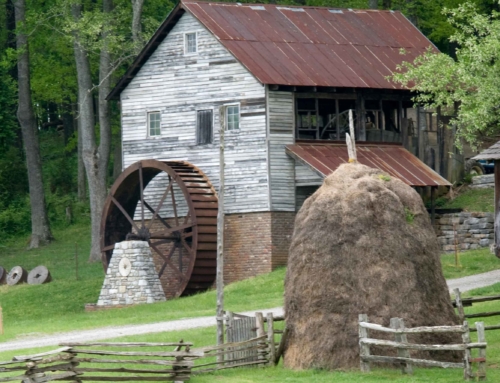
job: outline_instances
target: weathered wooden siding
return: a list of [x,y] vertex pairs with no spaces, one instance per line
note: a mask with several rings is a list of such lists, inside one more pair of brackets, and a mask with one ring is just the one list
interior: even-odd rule
[[[123,162],[124,168],[141,159],[180,160],[189,161],[205,172],[217,189],[219,181],[219,114],[218,109],[221,104],[240,103],[240,130],[226,132],[226,180],[225,207],[227,213],[265,211],[270,209],[267,164],[265,87],[261,84],[189,13],[185,13],[121,95],[122,106]],[[196,145],[196,120],[197,110],[214,109],[214,140],[212,144]],[[161,137],[147,138],[147,113],[151,111],[159,111],[161,115]],[[184,56],[184,36],[185,32],[197,32],[198,53]],[[150,190],[160,190],[164,184],[164,180],[151,185]],[[159,199],[157,192],[149,192],[146,198]]]
[[294,100],[294,96],[292,92],[267,91],[267,96],[268,104],[269,138],[268,142],[269,146],[269,167],[270,189],[271,209],[274,211],[295,211],[295,161],[286,154],[285,149],[285,145],[294,143],[294,129],[295,123]]
[[321,177],[310,168],[306,165],[296,162],[295,167],[295,178],[297,186],[306,186],[321,185],[324,179]]

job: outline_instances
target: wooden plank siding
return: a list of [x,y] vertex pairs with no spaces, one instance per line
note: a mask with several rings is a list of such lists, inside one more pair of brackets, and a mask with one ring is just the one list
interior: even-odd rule
[[[240,129],[226,132],[225,209],[227,213],[266,211],[270,209],[268,182],[266,115],[266,98],[265,87],[252,76],[190,13],[186,12],[135,77],[121,94],[122,121],[123,163],[124,168],[141,159],[176,160],[189,161],[205,172],[216,189],[218,190],[219,174],[219,106],[225,104],[240,104]],[[213,140],[212,144],[196,145],[196,111],[214,109]],[[161,112],[161,136],[147,137],[147,112],[156,111]],[[184,36],[185,32],[197,32],[198,53],[184,55]],[[160,198],[165,182],[165,178],[151,185],[146,192],[146,199],[153,203]]]
[[322,184],[323,178],[321,177],[307,166],[296,161],[295,166],[295,180],[297,186],[318,186]]
[[269,128],[269,137],[268,141],[269,147],[269,167],[270,189],[271,209],[274,211],[295,211],[295,161],[285,153],[285,145],[294,144],[295,127],[294,94],[291,92],[273,91],[267,91]]

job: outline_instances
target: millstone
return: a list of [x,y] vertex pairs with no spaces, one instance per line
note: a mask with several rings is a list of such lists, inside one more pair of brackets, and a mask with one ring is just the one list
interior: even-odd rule
[[6,284],[7,274],[6,270],[2,267],[0,265],[0,285]]
[[7,283],[10,287],[11,286],[19,284],[24,283],[27,281],[27,275],[28,275],[27,271],[20,266],[16,266],[11,269],[11,270],[7,276]]
[[38,266],[32,270],[30,272],[27,279],[28,283],[29,284],[36,285],[41,284],[48,283],[52,280],[51,275],[49,271],[45,266],[41,265],[42,266]]

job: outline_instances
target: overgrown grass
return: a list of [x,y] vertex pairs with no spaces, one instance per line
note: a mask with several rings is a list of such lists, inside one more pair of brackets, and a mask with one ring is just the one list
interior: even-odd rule
[[455,267],[455,255],[454,253],[442,255],[441,258],[442,267],[445,278],[449,279],[462,277],[486,272],[498,269],[500,268],[500,259],[496,258],[493,254],[492,255],[487,247],[482,249],[458,253],[460,267]]
[[494,212],[494,189],[468,189],[456,197],[453,201],[446,201],[439,207],[446,208],[460,208],[468,212]]

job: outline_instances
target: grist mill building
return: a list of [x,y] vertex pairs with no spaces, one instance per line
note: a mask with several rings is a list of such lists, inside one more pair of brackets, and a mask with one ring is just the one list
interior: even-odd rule
[[[225,279],[230,282],[270,271],[285,264],[296,212],[306,198],[318,188],[324,177],[348,159],[345,144],[345,129],[348,125],[348,109],[354,110],[359,162],[379,168],[415,187],[436,187],[450,183],[422,162],[421,117],[413,107],[409,91],[387,80],[398,64],[422,54],[432,43],[399,12],[231,3],[180,0],[108,97],[121,101],[122,144],[124,168],[140,160],[183,161],[200,169],[217,192],[219,181],[219,106],[226,105],[225,158]],[[145,198],[158,201],[167,180],[152,182],[145,191]],[[206,266],[215,262],[214,231],[206,229],[204,236],[212,235],[211,245],[206,247]],[[214,277],[215,269],[203,269],[205,274]],[[151,219],[154,210],[147,208],[145,217]],[[172,218],[172,212],[162,211],[163,216]]]

